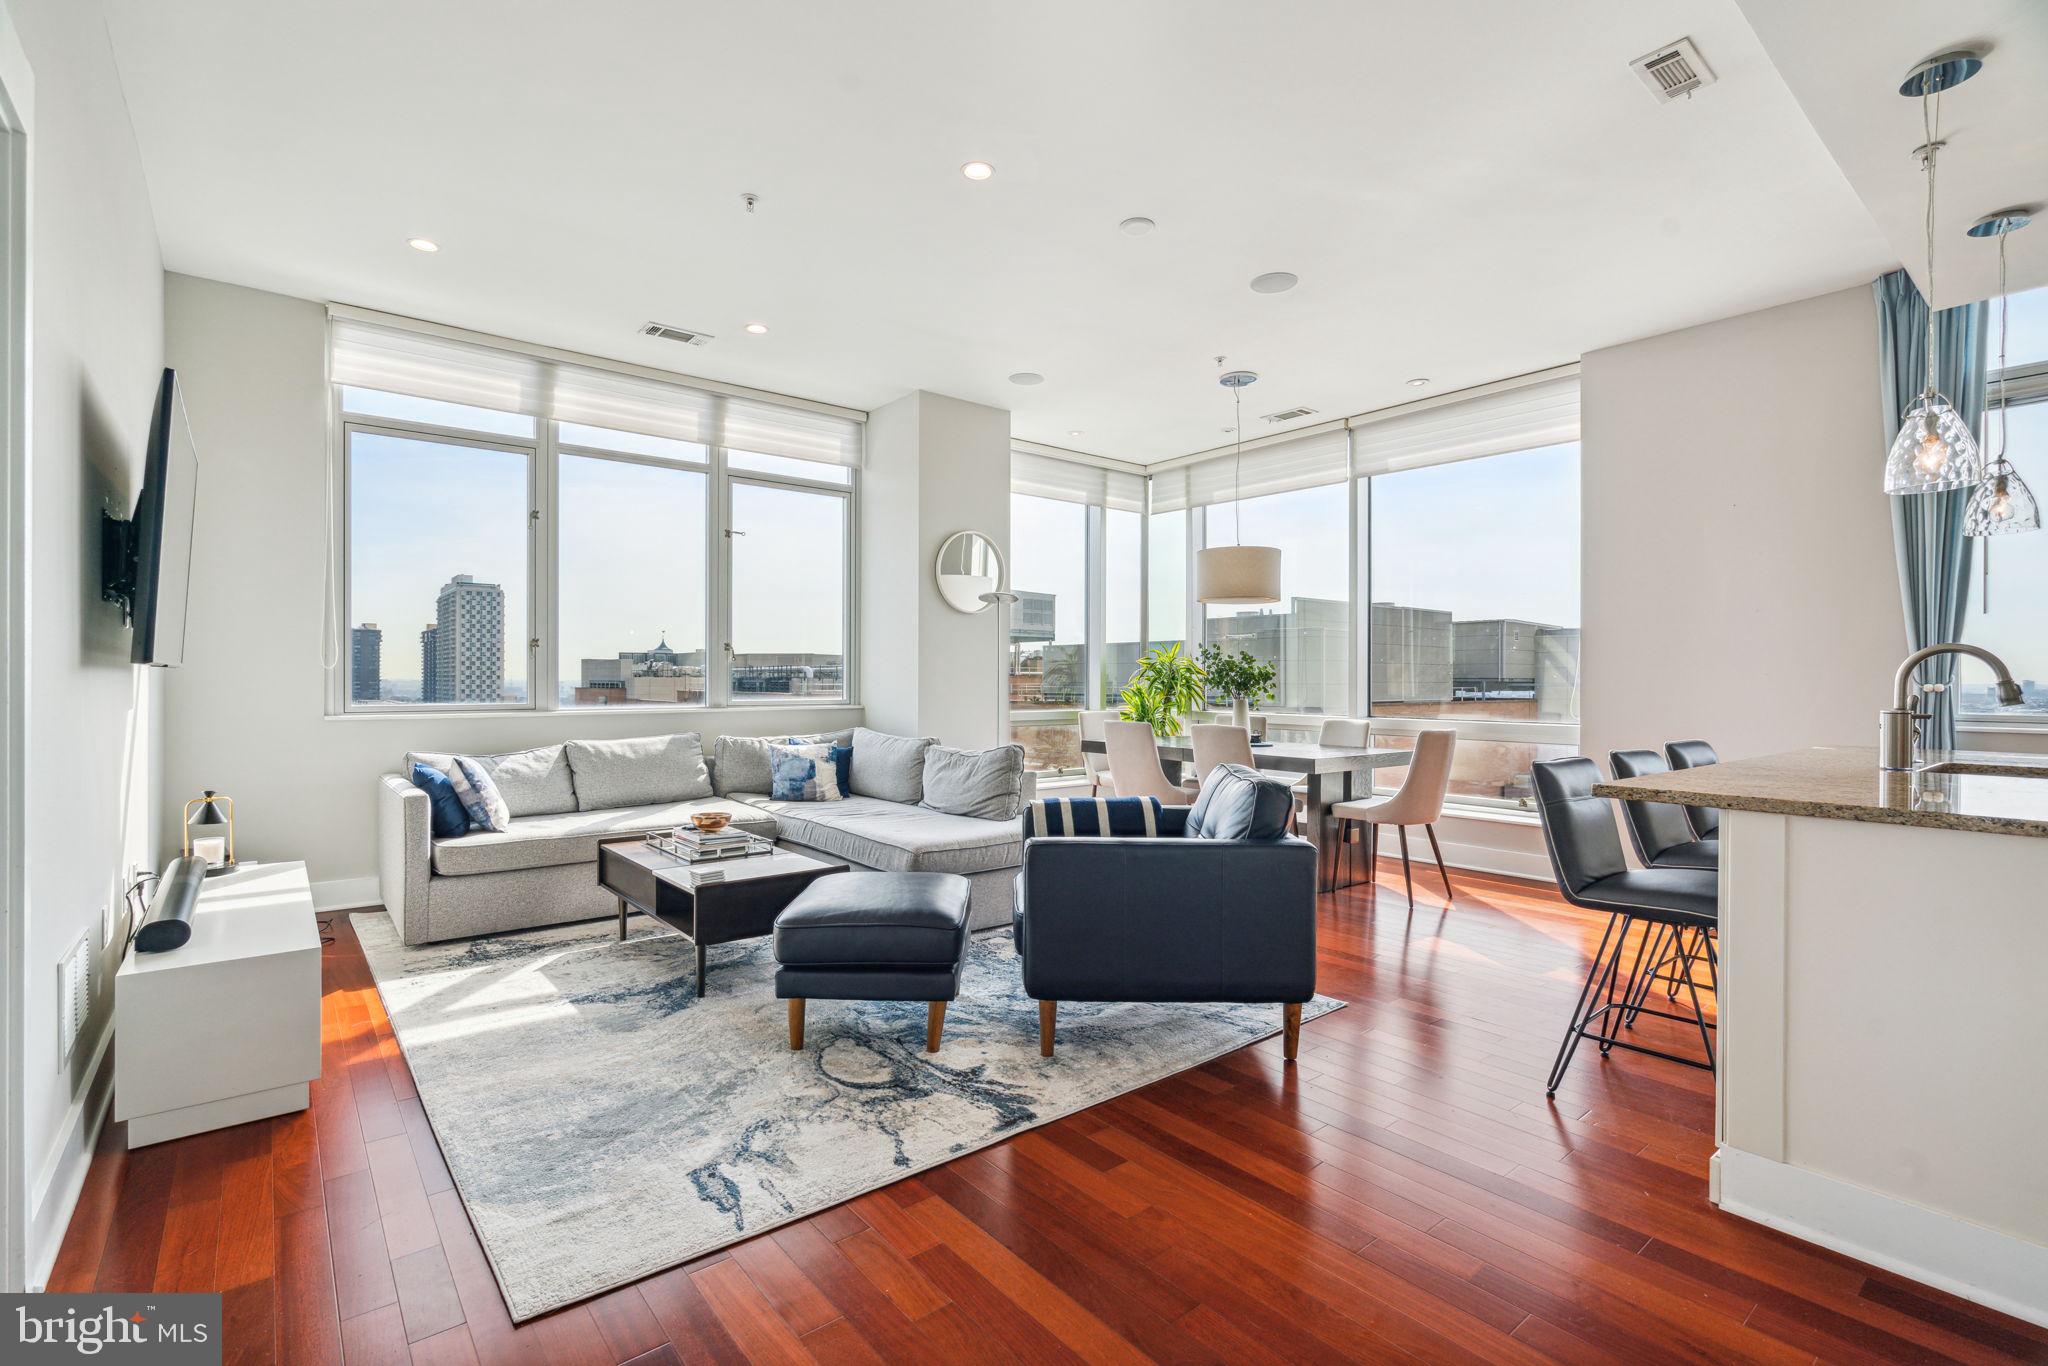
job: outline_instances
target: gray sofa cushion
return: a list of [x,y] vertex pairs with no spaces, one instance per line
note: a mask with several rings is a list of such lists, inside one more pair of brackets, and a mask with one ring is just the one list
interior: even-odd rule
[[923,774],[926,751],[936,743],[935,739],[897,736],[860,727],[853,729],[850,783],[853,794],[897,803],[916,804],[923,799]]
[[711,798],[714,794],[699,735],[693,731],[678,734],[603,741],[569,741],[566,746],[575,784],[578,810],[587,812],[656,803]]
[[853,731],[848,729],[829,733],[786,736],[718,736],[714,742],[712,774],[715,791],[720,796],[751,793],[768,793],[772,788],[770,746],[780,743],[850,745]]
[[934,745],[924,752],[922,806],[952,815],[1001,820],[1015,820],[1021,813],[1025,756],[1022,745],[1006,745],[980,751],[965,751]]
[[[564,745],[560,744],[501,754],[471,757],[484,768],[498,788],[512,817],[558,814],[577,810],[577,794]],[[449,774],[455,755],[447,753],[408,752],[402,772],[409,773],[415,761]]]
[[1022,860],[1022,823],[955,816],[914,805],[906,805],[865,797],[850,797],[835,803],[778,802],[759,796],[745,798],[749,804],[773,814],[780,828],[780,838],[870,869],[889,871],[922,871],[967,874],[1014,867]]
[[432,842],[432,867],[435,874],[454,877],[595,862],[600,838],[672,828],[686,822],[692,812],[710,810],[732,814],[734,826],[772,839],[778,833],[775,817],[758,807],[713,798],[685,802],[643,804],[617,809],[514,818],[506,832],[480,832]]

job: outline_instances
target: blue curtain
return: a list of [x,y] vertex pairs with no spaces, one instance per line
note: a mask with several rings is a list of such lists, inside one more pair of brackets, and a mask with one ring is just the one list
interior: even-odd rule
[[[1900,587],[1910,648],[1962,639],[1974,548],[1962,527],[1971,489],[1890,497]],[[1881,391],[1886,445],[1872,456],[1878,478],[1904,410],[1925,386],[1927,305],[1908,275],[1900,269],[1873,282],[1879,325]],[[1986,306],[1976,302],[1937,313],[1937,387],[1955,404],[1965,424],[1981,438],[1986,382]],[[1955,747],[1955,657],[1945,656],[1928,661],[1917,674],[1920,682],[1949,684],[1949,691],[1926,698],[1934,718],[1921,731],[1926,747]]]

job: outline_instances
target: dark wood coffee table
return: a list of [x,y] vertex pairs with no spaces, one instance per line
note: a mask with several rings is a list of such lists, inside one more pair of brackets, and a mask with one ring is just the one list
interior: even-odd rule
[[655,918],[689,938],[695,946],[696,995],[705,995],[706,947],[771,934],[777,916],[810,883],[820,877],[848,871],[848,866],[777,848],[774,853],[692,864],[651,848],[640,835],[600,841],[598,865],[599,884],[617,898],[620,940],[626,938],[628,914],[635,910]]

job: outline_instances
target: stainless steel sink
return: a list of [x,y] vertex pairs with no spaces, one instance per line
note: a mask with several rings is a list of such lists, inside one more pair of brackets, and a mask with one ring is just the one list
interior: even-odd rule
[[1927,765],[1916,771],[1921,773],[1975,775],[2043,779],[2048,779],[2048,760],[2042,766],[1988,762],[1952,761]]

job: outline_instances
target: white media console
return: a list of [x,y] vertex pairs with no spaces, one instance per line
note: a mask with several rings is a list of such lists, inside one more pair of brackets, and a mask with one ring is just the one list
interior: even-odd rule
[[115,1118],[127,1122],[130,1148],[303,1109],[309,1104],[308,1083],[320,1073],[321,980],[320,937],[304,863],[249,864],[206,881],[193,914],[191,940],[173,951],[144,954],[131,948],[115,979]]

